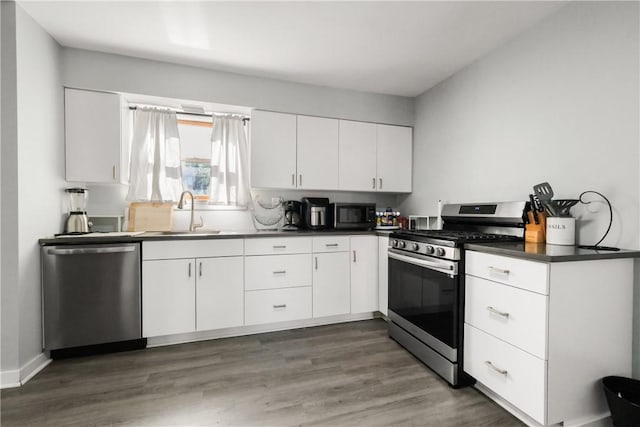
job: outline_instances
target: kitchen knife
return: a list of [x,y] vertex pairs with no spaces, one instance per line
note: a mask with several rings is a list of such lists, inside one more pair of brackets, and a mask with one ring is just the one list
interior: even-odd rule
[[533,194],[530,194],[529,196],[530,200],[531,208],[534,221],[536,225],[539,224],[539,219],[537,211],[536,205]]

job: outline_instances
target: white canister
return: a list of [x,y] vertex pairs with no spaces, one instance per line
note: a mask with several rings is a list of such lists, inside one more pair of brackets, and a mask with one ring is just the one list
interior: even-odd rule
[[546,244],[565,245],[575,245],[575,218],[571,217],[548,217],[546,220]]

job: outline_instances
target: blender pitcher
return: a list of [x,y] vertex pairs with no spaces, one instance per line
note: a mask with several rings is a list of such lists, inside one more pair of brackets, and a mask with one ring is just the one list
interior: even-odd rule
[[86,205],[88,197],[88,190],[83,188],[69,188],[64,191],[67,193],[69,210],[65,228],[65,233],[89,233],[89,223],[86,211]]

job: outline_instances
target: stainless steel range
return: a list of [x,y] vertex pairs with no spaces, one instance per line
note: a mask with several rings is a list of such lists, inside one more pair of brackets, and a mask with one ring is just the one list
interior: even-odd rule
[[390,247],[388,252],[389,276],[389,335],[424,363],[455,387],[471,384],[473,380],[463,372],[464,281],[464,244],[471,242],[491,242],[523,240],[526,201],[472,204],[445,204],[442,210],[443,230],[419,230],[394,232],[390,236]]

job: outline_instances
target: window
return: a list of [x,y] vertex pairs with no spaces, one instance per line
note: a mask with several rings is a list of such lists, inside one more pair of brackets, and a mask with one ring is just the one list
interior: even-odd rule
[[211,142],[212,122],[211,117],[203,116],[197,116],[178,114],[178,128],[180,136],[181,150],[182,181],[184,190],[192,192],[196,200],[201,204],[207,204],[209,200],[209,189],[211,173]]

